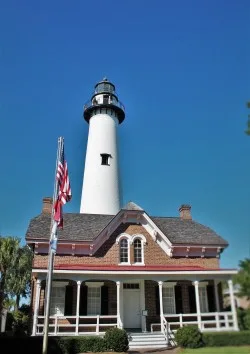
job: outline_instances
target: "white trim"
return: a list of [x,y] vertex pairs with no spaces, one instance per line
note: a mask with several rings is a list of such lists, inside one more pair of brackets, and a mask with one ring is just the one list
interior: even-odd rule
[[104,284],[104,282],[85,282],[85,285],[88,287],[93,287],[91,288],[96,287],[102,287]]
[[[115,270],[116,271],[100,270],[63,270],[59,269],[61,270],[53,270],[54,275],[55,274],[81,274],[79,275],[88,274],[98,274],[121,275],[119,274],[129,275],[133,274],[134,275],[160,275],[158,276],[165,275],[191,275],[189,276],[196,275],[231,275],[238,274],[238,270],[225,270],[221,271],[219,270],[211,271],[213,270],[205,271],[202,270],[198,271],[155,271],[143,270],[145,271],[135,270],[131,271],[131,270],[127,271]],[[47,273],[47,269],[38,269],[34,268],[31,273],[42,273],[46,274]]]
[[137,240],[137,238],[142,240],[144,244],[144,246],[147,242],[146,237],[142,234],[136,234],[132,235],[131,241],[131,245],[133,243],[136,238]]
[[[199,287],[205,287],[209,284],[208,283],[207,281],[201,281],[203,282],[199,282]],[[195,281],[191,283],[193,284],[192,285],[196,286],[195,285]]]
[[162,286],[165,287],[172,287],[176,286],[177,282],[163,282]]
[[116,239],[116,244],[119,244],[121,240],[125,238],[127,239],[129,243],[131,243],[132,237],[132,236],[126,233],[123,233],[119,235]]
[[52,281],[52,287],[64,287],[70,284],[69,283],[69,282],[56,281]]

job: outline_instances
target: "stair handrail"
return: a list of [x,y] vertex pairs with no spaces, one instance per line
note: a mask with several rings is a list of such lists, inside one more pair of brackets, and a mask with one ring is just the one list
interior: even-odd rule
[[168,323],[163,314],[161,317],[161,326],[162,332],[166,340],[167,346],[168,344],[169,339],[168,336]]

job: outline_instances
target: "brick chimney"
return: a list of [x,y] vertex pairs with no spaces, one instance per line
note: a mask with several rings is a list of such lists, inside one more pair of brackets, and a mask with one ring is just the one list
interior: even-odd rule
[[52,208],[53,199],[50,197],[44,197],[43,200],[42,213],[51,214]]
[[180,218],[183,220],[192,220],[191,211],[191,206],[186,204],[182,204],[179,209],[180,214]]

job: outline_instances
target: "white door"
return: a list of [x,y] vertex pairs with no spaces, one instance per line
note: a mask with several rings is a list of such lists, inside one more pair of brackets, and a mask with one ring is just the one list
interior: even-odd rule
[[140,289],[124,289],[123,292],[123,316],[124,328],[141,328],[141,319],[140,298]]

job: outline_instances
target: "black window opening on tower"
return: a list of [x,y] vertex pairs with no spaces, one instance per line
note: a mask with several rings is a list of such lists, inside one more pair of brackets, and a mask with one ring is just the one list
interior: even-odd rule
[[109,167],[110,163],[110,159],[111,155],[106,153],[99,154],[101,155],[101,165],[108,165]]

